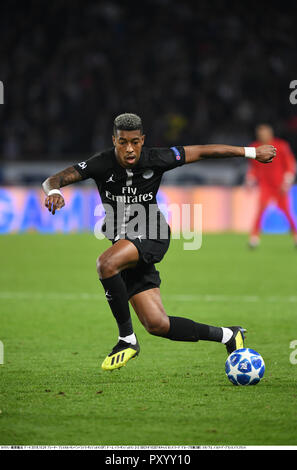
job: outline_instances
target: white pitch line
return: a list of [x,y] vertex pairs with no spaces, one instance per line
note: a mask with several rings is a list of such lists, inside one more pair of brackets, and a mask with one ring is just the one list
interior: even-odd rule
[[[279,296],[270,296],[246,295],[231,295],[209,294],[162,294],[162,298],[165,300],[180,302],[189,302],[193,301],[202,302],[243,302],[247,303],[260,302],[267,302],[271,303],[276,302],[282,302],[297,303],[297,295]],[[98,293],[99,294],[83,293],[65,293],[43,292],[0,292],[0,301],[9,300],[31,300],[42,301],[47,300],[51,301],[62,300],[76,301],[80,300],[89,301],[106,301],[105,295]]]

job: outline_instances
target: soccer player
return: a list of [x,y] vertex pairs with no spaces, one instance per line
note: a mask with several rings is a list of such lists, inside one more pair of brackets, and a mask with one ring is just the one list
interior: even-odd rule
[[[196,342],[200,340],[216,341],[225,344],[228,354],[244,345],[244,330],[241,326],[225,327],[217,327],[196,322],[190,319],[166,315],[160,294],[160,276],[154,265],[161,261],[169,247],[170,237],[170,229],[156,204],[156,195],[164,172],[179,166],[207,158],[242,157],[249,156],[263,163],[270,163],[277,153],[273,145],[265,145],[255,148],[220,145],[207,145],[181,146],[169,148],[148,148],[144,146],[144,136],[141,118],[135,114],[125,113],[115,118],[112,138],[114,147],[96,154],[86,161],[76,164],[49,178],[42,184],[46,194],[45,205],[52,214],[61,209],[65,203],[59,188],[92,177],[97,185],[106,214],[103,228],[105,235],[113,244],[97,258],[97,271],[110,307],[118,326],[119,334],[118,342],[101,365],[104,370],[111,370],[122,367],[132,358],[138,355],[140,348],[133,330],[129,307],[129,301],[148,333],[176,341],[187,341]],[[135,236],[135,209],[143,216],[137,219],[137,231]]]
[[295,179],[296,167],[296,161],[288,143],[284,140],[274,137],[274,132],[272,127],[267,124],[260,124],[256,129],[256,134],[257,140],[250,145],[256,147],[269,144],[274,146],[277,150],[278,157],[263,172],[263,166],[257,161],[251,159],[246,177],[246,183],[249,188],[258,183],[260,192],[259,202],[256,215],[250,235],[249,240],[249,247],[254,248],[260,244],[261,219],[266,208],[271,201],[275,201],[277,205],[285,214],[289,222],[295,245],[297,247],[297,230],[296,225],[290,213],[288,193]]

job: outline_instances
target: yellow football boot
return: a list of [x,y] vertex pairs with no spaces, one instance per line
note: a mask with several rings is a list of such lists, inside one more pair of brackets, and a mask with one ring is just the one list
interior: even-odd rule
[[135,346],[122,340],[120,340],[113,349],[111,353],[106,357],[101,366],[103,370],[107,370],[111,371],[122,367],[126,365],[129,360],[136,357],[140,353],[140,348],[139,344],[137,340]]
[[244,340],[245,338],[244,333],[247,330],[239,326],[234,326],[232,327],[227,327],[233,331],[233,334],[229,341],[225,344],[227,351],[229,355],[234,351],[238,349],[244,348]]

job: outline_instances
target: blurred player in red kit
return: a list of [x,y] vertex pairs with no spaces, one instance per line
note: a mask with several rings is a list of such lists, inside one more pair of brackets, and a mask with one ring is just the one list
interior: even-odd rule
[[270,202],[274,201],[287,217],[294,240],[295,245],[297,248],[297,227],[290,212],[288,193],[295,179],[296,169],[296,161],[289,144],[285,140],[274,137],[274,132],[271,126],[267,124],[259,124],[256,129],[256,136],[257,140],[250,145],[256,147],[265,144],[273,145],[277,150],[277,156],[269,166],[263,170],[263,166],[255,160],[250,160],[246,178],[246,183],[248,187],[258,184],[260,192],[259,202],[256,215],[249,240],[249,246],[253,248],[258,246],[260,241],[261,221],[263,213]]

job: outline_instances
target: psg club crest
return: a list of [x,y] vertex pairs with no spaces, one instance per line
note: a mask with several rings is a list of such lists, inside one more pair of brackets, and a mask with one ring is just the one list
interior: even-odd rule
[[142,175],[144,179],[149,179],[153,176],[154,172],[152,169],[147,169],[149,170],[145,170]]

